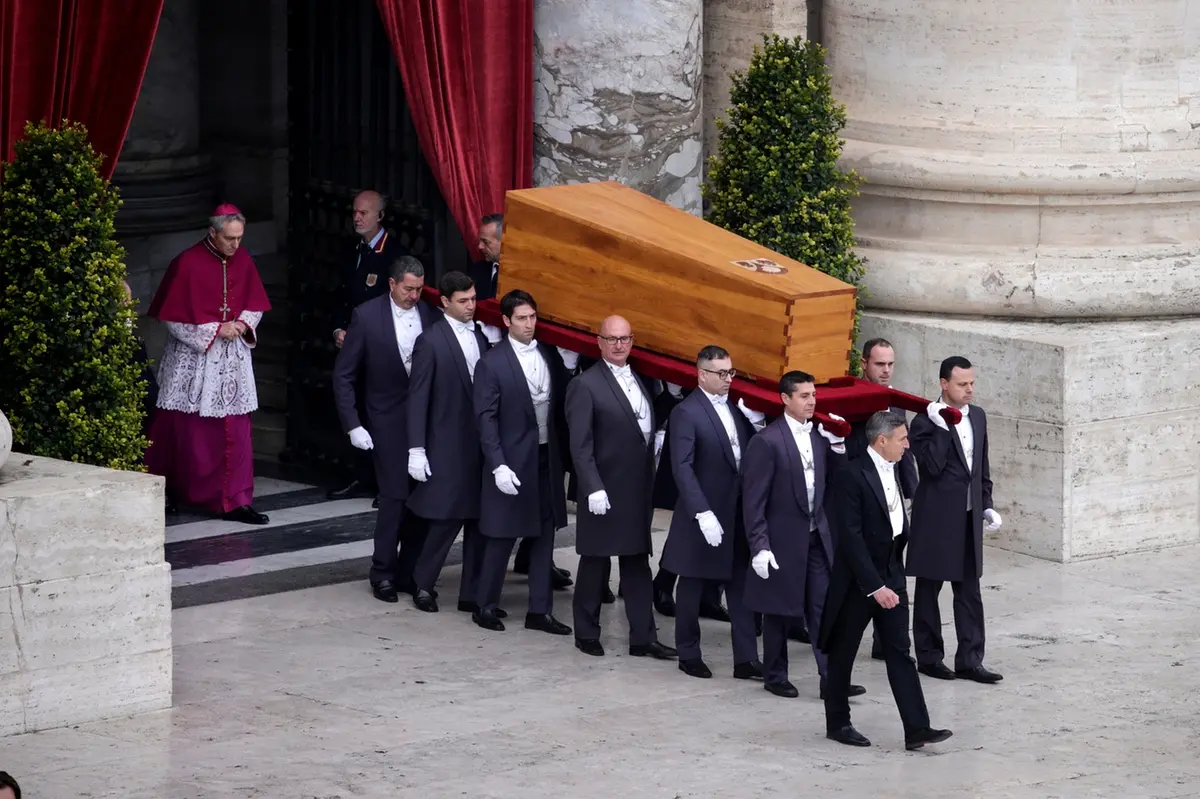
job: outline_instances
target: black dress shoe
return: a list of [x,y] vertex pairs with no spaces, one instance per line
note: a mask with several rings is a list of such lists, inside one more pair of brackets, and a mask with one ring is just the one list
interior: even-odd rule
[[[849,684],[847,692],[847,698],[849,698],[864,695],[866,691],[865,687],[855,684]],[[826,695],[824,679],[820,682],[819,697],[823,701]]]
[[556,565],[552,564],[553,570],[561,573],[564,577],[568,578],[572,578],[572,572],[567,569],[559,567]]
[[577,639],[575,641],[575,647],[585,654],[598,657],[606,655],[603,647],[598,639]]
[[373,594],[378,600],[390,603],[394,603],[398,602],[398,593],[394,585],[389,581],[383,581],[379,583],[372,584],[372,590]]
[[417,591],[414,597],[414,604],[419,610],[430,613],[435,613],[439,611],[435,595],[426,590],[422,589]]
[[269,523],[269,517],[265,514],[260,513],[256,511],[250,506],[246,505],[223,514],[222,518],[226,521],[257,525],[263,525]]
[[676,658],[678,654],[676,649],[667,646],[656,641],[649,644],[643,645],[631,645],[629,648],[629,655],[633,657],[650,657],[661,660],[671,660]]
[[882,661],[886,660],[884,653],[881,651],[872,650],[871,654],[871,658],[874,660]]
[[375,494],[375,490],[358,480],[354,480],[343,488],[329,491],[327,495],[327,499],[332,500],[338,500],[372,496]]
[[602,604],[614,604],[616,601],[616,597],[609,587],[604,587],[602,595]]
[[805,626],[796,625],[789,628],[787,635],[788,640],[799,642],[803,644],[811,644],[811,638]]
[[[468,601],[459,601],[456,608],[461,612],[471,613],[473,614],[479,611],[479,607],[476,602]],[[502,619],[507,617],[507,612],[500,608],[496,608],[491,612],[495,617]]]
[[765,690],[777,696],[785,698],[795,698],[799,696],[798,689],[789,681],[785,681],[778,683],[764,683]]
[[847,745],[861,747],[869,747],[872,743],[851,725],[847,725],[836,730],[831,730],[827,731],[827,738]]
[[553,590],[564,590],[574,584],[573,580],[561,570],[554,567],[551,571],[551,585]]
[[377,510],[380,506],[380,500],[377,495],[372,502],[372,508]]
[[919,665],[918,670],[921,674],[938,679],[945,680],[956,680],[955,673],[945,666],[944,663],[939,662],[933,664]]
[[676,613],[676,604],[673,597],[670,592],[655,590],[653,602],[655,610],[661,615],[665,617],[675,617]]
[[735,664],[733,675],[735,679],[746,680],[764,680],[763,668],[760,661],[755,660],[750,662]]
[[956,678],[969,680],[985,684],[991,684],[999,682],[1003,679],[1001,674],[990,671],[981,665],[974,668],[962,670],[956,669],[954,673]]
[[944,741],[951,737],[953,733],[947,729],[936,729],[929,728],[912,735],[905,735],[905,748],[910,751],[919,749],[926,744],[932,744]]
[[702,603],[699,612],[699,617],[710,619],[721,622],[730,622],[730,617],[725,607],[719,604]]
[[707,679],[712,677],[712,673],[702,659],[697,658],[695,659],[681,659],[678,664],[679,669],[689,676],[699,678]]
[[554,635],[568,635],[572,632],[572,628],[560,622],[550,614],[533,614],[527,613],[525,621],[525,629],[540,631]]
[[495,613],[487,610],[476,610],[472,615],[472,620],[479,626],[485,629],[496,631],[505,631],[505,625]]

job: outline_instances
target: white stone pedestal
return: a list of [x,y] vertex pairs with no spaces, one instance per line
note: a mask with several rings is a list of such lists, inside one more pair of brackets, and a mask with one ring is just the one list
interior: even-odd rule
[[14,453],[0,472],[0,736],[83,723],[170,707],[172,699],[172,662],[170,568],[164,561],[164,506],[162,477],[115,471]]
[[896,388],[928,397],[937,397],[937,367],[947,355],[966,355],[976,367],[978,404],[988,412],[991,474],[996,508],[1005,522],[1001,530],[987,535],[989,544],[1062,563],[1200,541],[1200,357],[1194,355],[1200,320],[1053,323],[954,318],[915,314],[868,312],[862,318],[862,339],[881,336],[894,343],[899,365]]

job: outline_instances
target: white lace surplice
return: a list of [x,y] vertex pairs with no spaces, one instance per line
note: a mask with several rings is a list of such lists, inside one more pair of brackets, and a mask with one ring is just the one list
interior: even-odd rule
[[[256,333],[252,343],[242,336],[229,341],[217,338],[218,323],[195,325],[167,321],[168,336],[158,374],[160,389],[157,408],[219,418],[247,414],[257,409],[257,395],[251,357],[251,352],[257,341]],[[262,316],[262,312],[244,311],[237,317],[254,332]]]

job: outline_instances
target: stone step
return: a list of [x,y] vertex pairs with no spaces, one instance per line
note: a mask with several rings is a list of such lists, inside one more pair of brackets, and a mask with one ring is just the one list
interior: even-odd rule
[[286,446],[286,414],[267,410],[260,410],[252,415],[252,440],[255,459],[278,460],[279,455]]

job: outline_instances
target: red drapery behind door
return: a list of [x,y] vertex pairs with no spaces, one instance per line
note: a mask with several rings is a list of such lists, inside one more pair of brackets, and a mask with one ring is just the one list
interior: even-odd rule
[[27,120],[57,125],[65,119],[86,125],[93,148],[106,157],[102,170],[107,178],[112,174],[131,119],[159,21],[163,0],[4,0],[0,5],[0,148],[0,157],[11,161],[13,143],[21,137]]
[[533,0],[378,0],[378,7],[392,45],[422,149],[469,248],[473,252],[481,215],[503,211],[504,191],[532,186],[533,136]]

